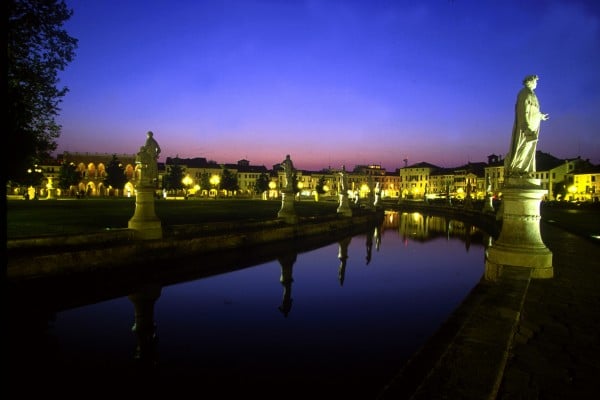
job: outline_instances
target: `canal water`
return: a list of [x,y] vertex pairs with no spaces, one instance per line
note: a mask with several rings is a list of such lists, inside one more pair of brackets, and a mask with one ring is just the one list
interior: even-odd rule
[[[159,398],[183,398],[175,393],[191,393],[190,398],[346,398],[373,399],[408,360],[435,332],[481,279],[484,271],[484,245],[487,235],[475,227],[459,221],[416,213],[386,212],[383,223],[363,233],[342,239],[313,250],[285,255],[269,261],[235,271],[166,286],[148,285],[129,295],[58,312],[48,319],[43,335],[35,336],[35,343],[18,343],[24,357],[13,365],[12,389],[21,392],[50,390],[60,395],[100,392],[123,394],[155,395]],[[22,336],[32,340],[30,333]]]

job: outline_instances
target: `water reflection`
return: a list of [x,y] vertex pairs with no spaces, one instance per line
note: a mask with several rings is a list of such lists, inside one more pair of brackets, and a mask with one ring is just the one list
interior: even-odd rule
[[343,286],[345,278],[345,274],[348,256],[348,247],[351,242],[352,237],[348,237],[343,239],[338,242],[338,258],[340,262],[338,269],[338,279],[341,287]]
[[292,253],[284,256],[279,257],[278,260],[281,266],[281,272],[280,281],[284,289],[283,295],[283,299],[279,309],[286,318],[291,310],[292,304],[292,300],[291,295],[293,278],[292,275],[293,270],[293,266],[296,261],[297,257],[297,253]]
[[[373,398],[417,348],[425,342],[483,276],[485,234],[472,225],[443,217],[389,212],[382,222],[360,234],[339,237],[318,247],[302,251],[295,246],[265,254],[265,259],[242,269],[230,265],[228,273],[218,273],[219,258],[190,260],[184,274],[176,271],[175,265],[164,265],[158,271],[171,268],[175,276],[156,273],[154,281],[137,282],[128,295],[55,312],[56,321],[46,326],[46,335],[55,339],[56,345],[50,349],[40,344],[39,352],[47,360],[40,369],[27,365],[17,371],[22,377],[41,376],[53,380],[65,375],[101,382],[108,388],[115,382],[137,376],[139,366],[151,367],[157,384],[181,387],[193,386],[205,391],[216,389],[225,397],[243,387],[247,395],[296,398],[316,393],[334,398],[345,396]],[[193,268],[216,272],[186,281],[183,276],[196,276]],[[238,264],[252,256],[247,253],[234,258]],[[30,336],[31,332],[24,332],[22,338],[12,337],[16,344]],[[112,281],[102,282],[109,289]]]
[[131,294],[128,297],[133,304],[134,308],[134,324],[131,331],[136,334],[137,343],[134,358],[147,365],[156,365],[158,361],[156,326],[154,319],[154,307],[156,302],[160,296],[162,288],[158,285],[154,284],[148,284],[139,291]]

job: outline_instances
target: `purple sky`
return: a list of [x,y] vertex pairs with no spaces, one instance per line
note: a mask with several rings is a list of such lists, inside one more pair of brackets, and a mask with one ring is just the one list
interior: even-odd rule
[[227,164],[244,158],[256,165],[273,166],[290,154],[296,168],[304,170],[377,163],[390,170],[423,160],[446,168],[487,159],[489,153],[504,155],[509,147],[516,95],[526,74],[540,75],[536,92],[543,111],[551,115],[542,125],[538,149],[564,159],[580,156],[600,165],[600,4],[595,0],[528,1],[524,0],[483,1],[451,0],[420,1],[250,0],[229,1],[65,0],[75,13],[65,26],[70,35],[80,40],[75,59],[60,76],[61,84],[71,89],[61,104],[59,152],[136,153],[144,142],[149,129],[162,147],[161,157],[203,157]]

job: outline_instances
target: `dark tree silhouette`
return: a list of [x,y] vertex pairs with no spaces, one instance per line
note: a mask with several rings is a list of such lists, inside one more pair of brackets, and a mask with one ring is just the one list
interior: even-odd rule
[[255,188],[256,193],[259,194],[269,190],[269,184],[270,180],[268,175],[265,173],[261,173],[257,179],[256,181]]
[[45,159],[57,148],[56,140],[59,136],[61,127],[56,123],[55,118],[60,111],[59,104],[67,92],[68,88],[58,88],[58,71],[64,70],[68,63],[72,61],[78,40],[69,36],[62,26],[73,15],[63,0],[8,0],[7,43],[7,88],[5,104],[7,108],[5,128],[5,134],[9,141],[5,170],[6,181],[23,182],[27,177],[27,169]]
[[125,170],[122,164],[115,154],[113,154],[112,158],[108,165],[106,169],[107,176],[104,180],[104,182],[108,187],[112,187],[114,189],[122,190],[128,181],[127,177],[125,174]]

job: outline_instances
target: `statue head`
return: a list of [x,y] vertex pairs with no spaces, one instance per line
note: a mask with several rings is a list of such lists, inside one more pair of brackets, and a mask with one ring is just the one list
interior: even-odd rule
[[536,81],[539,80],[539,76],[537,75],[528,75],[523,79],[523,83],[525,86],[529,86],[538,82]]
[[148,131],[147,134],[148,137],[153,137],[153,132],[152,131]]

